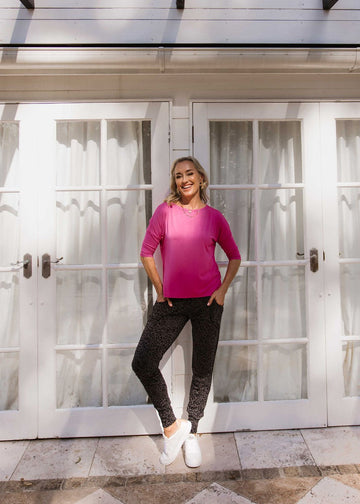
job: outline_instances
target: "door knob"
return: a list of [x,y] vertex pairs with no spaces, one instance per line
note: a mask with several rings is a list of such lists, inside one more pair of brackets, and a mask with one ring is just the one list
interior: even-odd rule
[[319,268],[318,251],[318,249],[314,248],[313,247],[310,251],[310,270],[313,272],[317,272]]

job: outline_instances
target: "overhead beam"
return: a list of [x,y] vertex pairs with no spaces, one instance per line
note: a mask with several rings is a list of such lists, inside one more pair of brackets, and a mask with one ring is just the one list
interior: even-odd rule
[[336,4],[338,0],[323,0],[323,9],[325,10],[329,10]]
[[36,0],[20,0],[23,5],[28,9],[33,9],[35,8],[34,1]]
[[176,5],[177,9],[184,9],[185,5],[185,0],[176,0]]

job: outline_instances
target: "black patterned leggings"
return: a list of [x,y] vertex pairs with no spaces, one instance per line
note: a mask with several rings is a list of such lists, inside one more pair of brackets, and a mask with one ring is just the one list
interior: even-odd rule
[[192,359],[192,379],[187,410],[189,420],[192,424],[192,432],[196,433],[199,420],[203,415],[211,385],[212,376],[219,336],[220,325],[223,308],[214,301],[207,307],[208,297],[196,298],[172,299],[173,306],[169,307],[167,301],[155,303],[152,314],[147,323],[136,350],[132,364],[132,368],[142,383],[159,415],[164,429],[176,421],[169,397],[166,384],[159,368],[159,364],[164,354],[175,341],[189,319],[192,325],[193,352]]

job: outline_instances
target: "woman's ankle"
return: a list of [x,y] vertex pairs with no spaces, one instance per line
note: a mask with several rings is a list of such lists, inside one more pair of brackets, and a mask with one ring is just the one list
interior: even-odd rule
[[180,426],[181,419],[177,419],[174,423],[167,427],[163,429],[164,431],[164,435],[168,438],[169,438],[176,433]]

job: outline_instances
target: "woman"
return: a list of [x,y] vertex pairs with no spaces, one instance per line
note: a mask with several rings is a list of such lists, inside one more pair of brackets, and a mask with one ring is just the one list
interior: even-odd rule
[[[196,435],[199,421],[203,415],[211,385],[214,362],[218,343],[221,317],[226,293],[239,268],[241,258],[227,222],[221,213],[207,205],[206,188],[209,182],[206,173],[198,161],[192,157],[183,157],[174,162],[171,172],[170,195],[156,210],[148,226],[140,254],[145,269],[157,293],[157,300],[137,347],[132,364],[133,369],[141,381],[159,415],[163,427],[164,449],[159,461],[165,465],[172,464],[184,443],[186,465],[197,468],[201,463],[201,454]],[[193,350],[192,369],[193,373],[187,410],[188,421],[175,417],[168,394],[166,384],[159,369],[159,364],[163,356],[176,339],[189,319],[192,325]],[[229,260],[227,270],[223,282],[214,255],[216,242],[223,248]],[[163,282],[156,267],[153,254],[160,243],[163,265]]]

